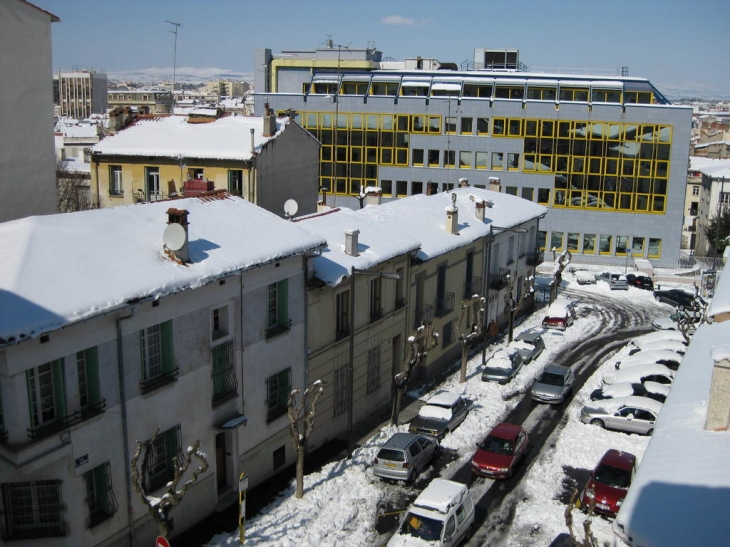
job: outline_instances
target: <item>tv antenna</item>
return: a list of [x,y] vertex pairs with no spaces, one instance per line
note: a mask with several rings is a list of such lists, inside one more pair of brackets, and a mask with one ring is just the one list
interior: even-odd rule
[[175,35],[174,42],[173,68],[173,81],[172,90],[173,104],[175,104],[175,95],[176,73],[176,58],[177,40],[178,30],[181,24],[173,21],[165,20],[165,22],[173,26],[173,30],[168,31]]

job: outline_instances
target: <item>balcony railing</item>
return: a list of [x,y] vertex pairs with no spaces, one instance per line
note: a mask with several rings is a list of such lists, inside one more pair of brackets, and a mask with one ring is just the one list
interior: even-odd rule
[[438,317],[442,317],[454,310],[455,293],[446,292],[444,298],[436,299],[434,300],[435,316]]
[[422,310],[415,310],[415,315],[414,328],[418,328],[421,324],[426,325],[432,324],[433,320],[433,306],[429,305],[424,305]]
[[383,318],[384,314],[384,312],[383,308],[379,308],[379,309],[372,310],[370,314],[370,322],[372,323],[378,320]]
[[498,290],[507,286],[508,282],[508,276],[511,270],[508,268],[500,268],[499,273],[495,274],[490,274],[489,283],[489,287],[492,289]]
[[160,375],[144,381],[139,384],[141,393],[146,394],[175,381],[179,373],[178,367],[177,368],[164,372]]
[[482,278],[478,276],[474,276],[470,281],[465,282],[464,287],[464,299],[470,299],[473,295],[482,293]]
[[44,438],[57,433],[103,412],[106,406],[105,400],[102,400],[97,403],[92,404],[80,410],[75,411],[63,418],[58,419],[46,425],[34,428],[28,429],[28,436],[34,440]]
[[343,339],[349,336],[350,332],[348,327],[344,327],[339,330],[336,331],[335,336],[336,341],[338,341]]
[[544,251],[540,250],[542,251],[527,253],[527,259],[526,264],[530,266],[534,266],[538,265],[543,262],[544,258]]
[[406,298],[404,297],[400,297],[402,298],[397,298],[395,301],[395,309],[399,309],[405,307],[406,303]]

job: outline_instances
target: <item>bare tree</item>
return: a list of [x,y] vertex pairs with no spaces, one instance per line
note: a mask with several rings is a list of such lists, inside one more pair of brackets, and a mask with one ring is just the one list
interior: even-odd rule
[[553,283],[551,288],[550,303],[554,301],[557,296],[558,290],[562,280],[562,273],[571,261],[572,254],[567,250],[562,252],[559,258],[555,263],[553,275]]
[[439,334],[433,330],[432,324],[427,326],[422,323],[418,328],[415,335],[409,336],[408,341],[409,346],[407,356],[403,364],[403,369],[393,377],[393,382],[395,390],[395,395],[392,408],[391,423],[397,426],[402,396],[406,390],[412,374],[413,369],[421,362],[431,348],[435,347],[438,343]]
[[58,211],[62,213],[92,209],[92,203],[90,186],[87,179],[69,170],[67,161],[58,160],[56,164],[56,172]]
[[[296,498],[303,498],[303,486],[304,460],[308,437],[314,427],[313,420],[316,414],[316,404],[324,389],[324,382],[317,380],[298,397],[302,391],[298,389],[292,390],[289,396],[287,405],[288,415],[290,422],[290,431],[294,448],[297,454],[296,471]],[[303,433],[300,429],[300,421],[303,417]],[[311,404],[309,400],[311,396]]]
[[584,538],[581,542],[576,536],[573,527],[573,519],[572,512],[576,505],[578,493],[577,487],[573,486],[570,499],[564,513],[566,523],[571,541],[575,547],[598,547],[598,542],[591,530],[591,518],[594,514],[595,498],[591,499],[591,503],[588,507],[588,517],[583,521]]
[[[182,464],[175,456],[172,461],[174,472],[173,479],[165,485],[165,494],[160,498],[150,496],[145,492],[142,480],[152,448],[160,432],[159,426],[151,439],[143,442],[137,441],[137,449],[130,463],[132,473],[131,477],[133,488],[147,508],[149,513],[157,525],[161,536],[166,537],[169,532],[169,522],[168,515],[172,507],[179,504],[189,487],[197,481],[199,476],[207,471],[209,467],[206,454],[199,450],[201,442],[198,438],[193,445],[189,446],[183,457]],[[191,464],[193,456],[202,462],[193,473],[192,477],[178,490],[178,485]],[[142,476],[138,467],[139,458],[142,457]]]
[[[460,376],[459,383],[466,383],[468,354],[469,350],[475,341],[481,339],[484,328],[483,319],[485,301],[484,297],[475,294],[470,299],[466,299],[462,301],[461,313],[457,325],[462,350],[461,355]],[[473,320],[469,325],[467,330],[464,325],[465,319],[468,324],[469,315]]]

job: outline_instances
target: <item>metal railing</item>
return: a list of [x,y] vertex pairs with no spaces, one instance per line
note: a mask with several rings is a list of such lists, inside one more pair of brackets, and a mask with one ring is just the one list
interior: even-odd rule
[[474,276],[471,280],[464,283],[464,299],[470,299],[473,295],[482,293],[482,278],[478,276]]
[[74,425],[99,414],[104,411],[106,405],[105,398],[97,403],[91,404],[80,410],[75,411],[64,417],[38,427],[28,429],[28,437],[35,440],[47,437],[64,430]]
[[526,264],[529,266],[534,266],[538,265],[543,262],[544,258],[544,251],[539,251],[537,252],[531,252],[527,253],[527,257]]
[[438,317],[442,317],[454,310],[454,306],[455,294],[450,292],[446,292],[443,298],[438,298],[434,300],[435,316]]
[[415,310],[414,324],[414,328],[418,328],[421,324],[426,325],[432,324],[433,320],[433,306],[428,304],[423,306],[422,310]]
[[499,273],[495,274],[490,274],[489,281],[489,287],[492,289],[498,290],[503,288],[507,286],[508,282],[508,277],[511,271],[509,268],[500,268]]

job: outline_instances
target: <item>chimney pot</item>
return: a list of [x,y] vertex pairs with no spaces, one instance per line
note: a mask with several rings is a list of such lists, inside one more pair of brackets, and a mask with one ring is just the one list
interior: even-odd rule
[[346,254],[353,256],[359,256],[358,246],[358,242],[359,230],[355,229],[349,229],[345,231],[345,250]]

